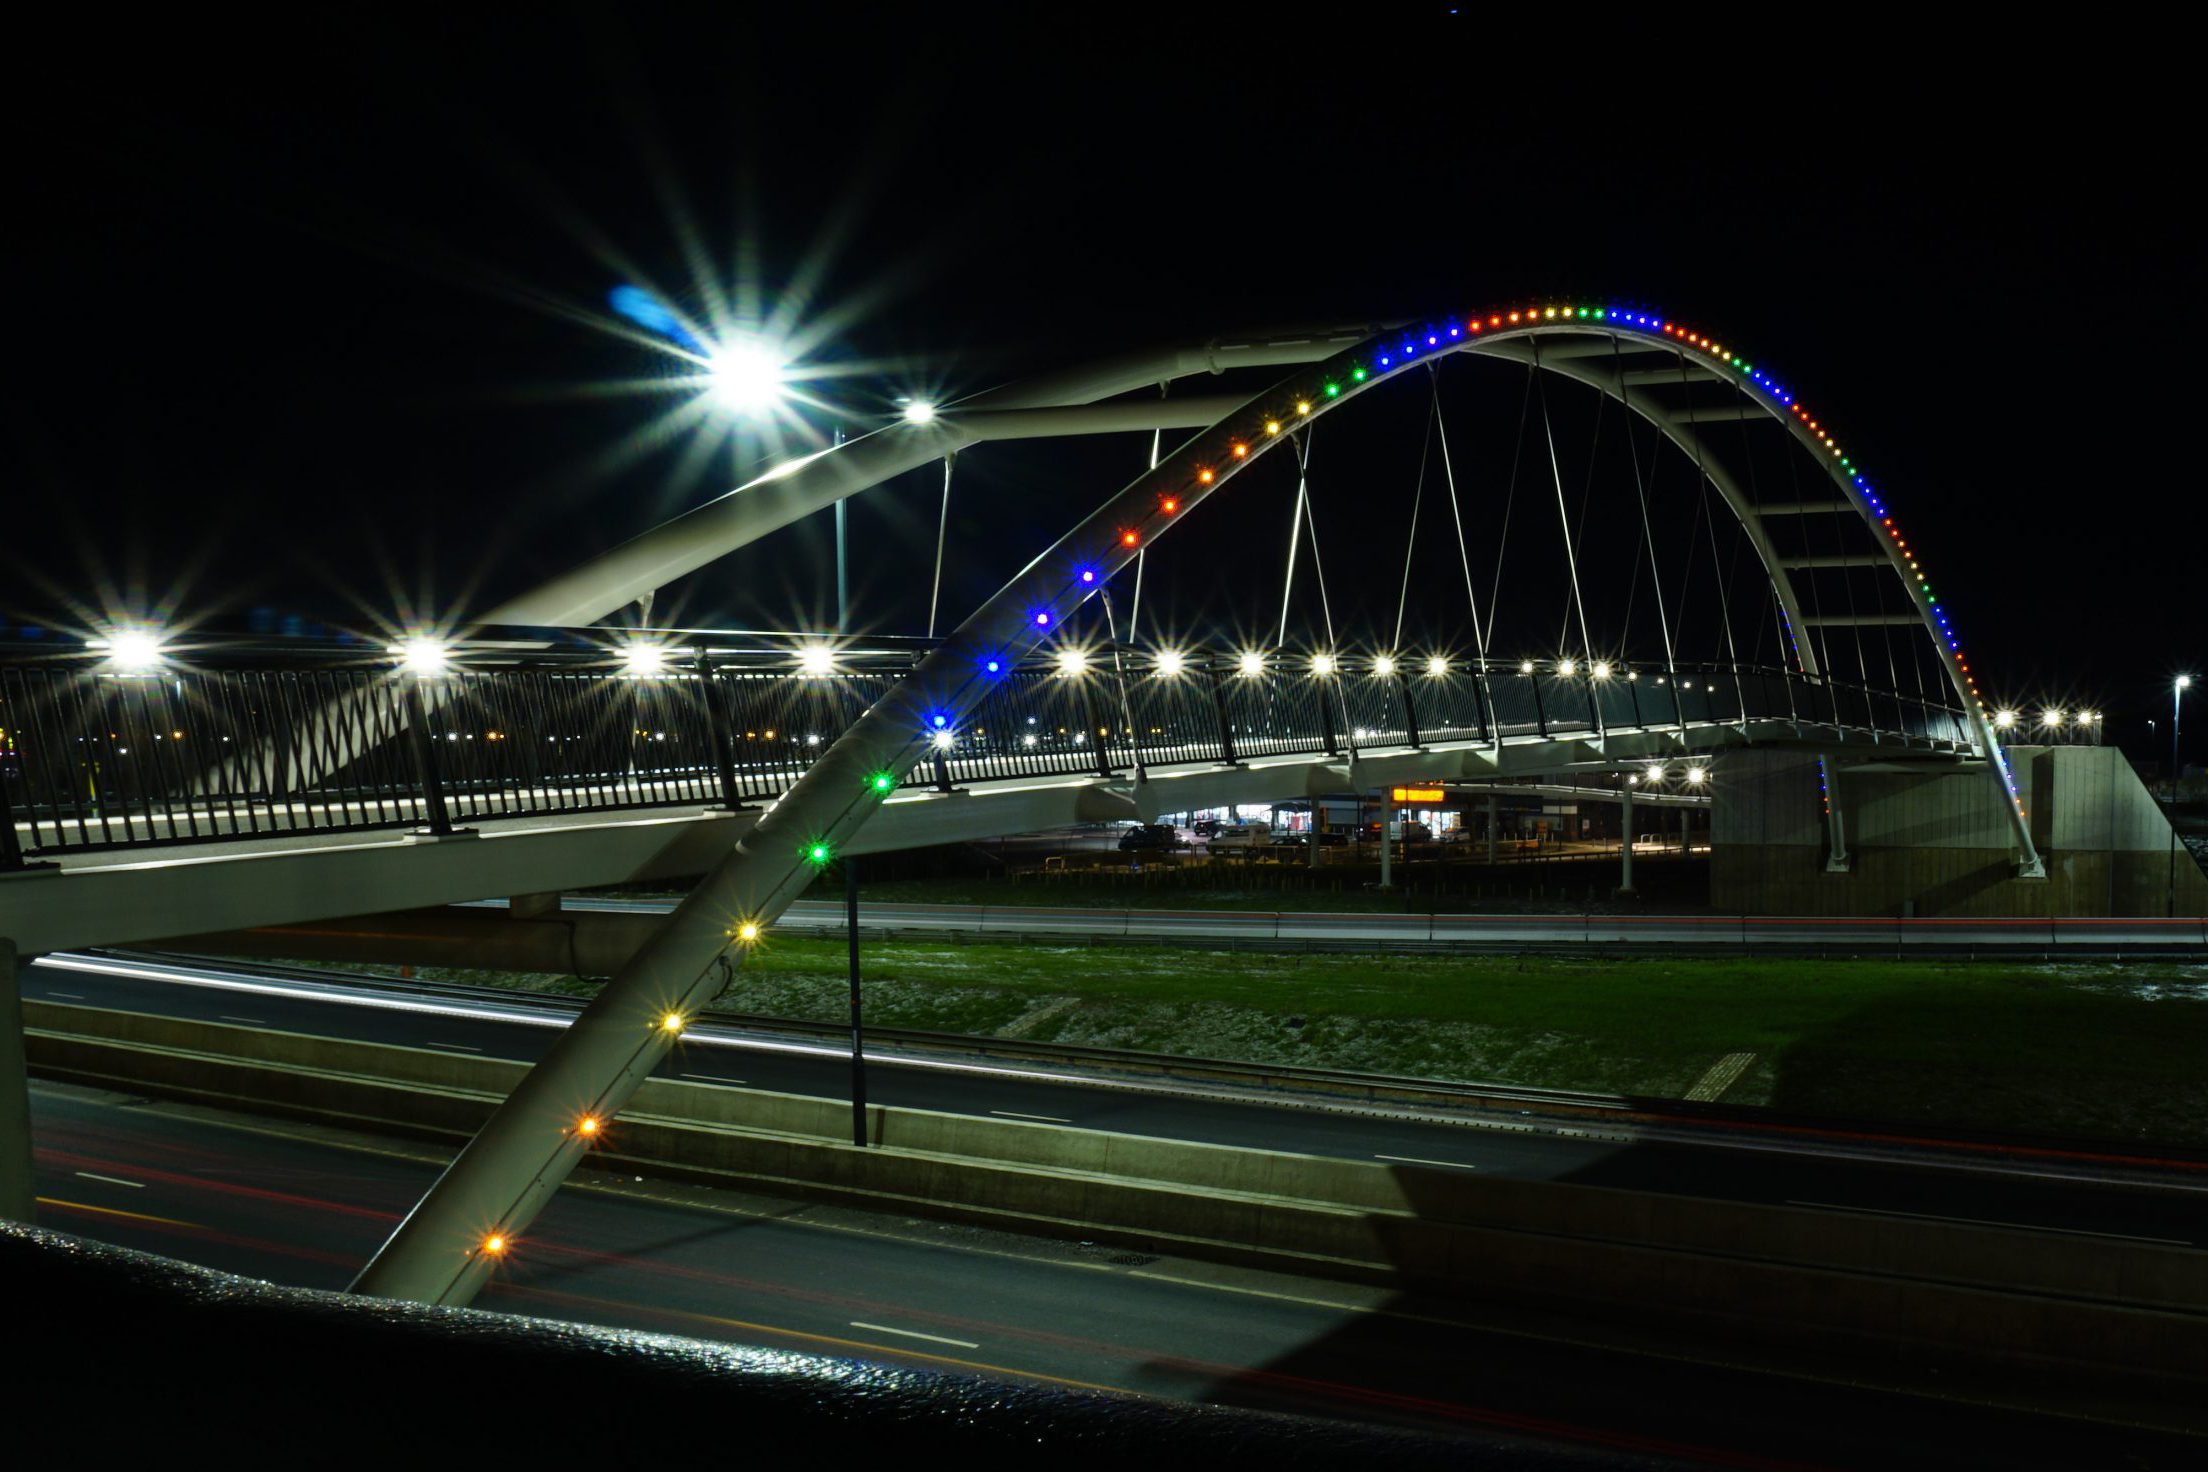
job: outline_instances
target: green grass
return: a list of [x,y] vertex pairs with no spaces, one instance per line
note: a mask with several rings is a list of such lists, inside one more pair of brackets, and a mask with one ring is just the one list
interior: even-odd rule
[[[2161,963],[2079,966],[1976,962],[1803,959],[1600,959],[1219,953],[1127,946],[1032,947],[938,943],[869,943],[864,953],[868,1021],[879,1026],[1030,1038],[1190,1055],[1670,1097],[1681,1096],[1725,1053],[1754,1052],[1756,1060],[1725,1100],[1821,1114],[2208,1145],[2208,967]],[[718,1004],[731,1011],[835,1023],[847,1015],[842,941],[775,937]]]

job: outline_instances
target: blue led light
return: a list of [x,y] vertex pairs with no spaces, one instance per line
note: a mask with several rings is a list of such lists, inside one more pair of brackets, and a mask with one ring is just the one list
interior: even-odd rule
[[1037,627],[1047,627],[1051,621],[1051,616],[1048,611],[1036,611],[1033,616],[1033,621]]
[[948,726],[948,718],[946,714],[938,713],[931,717],[931,725],[939,730]]

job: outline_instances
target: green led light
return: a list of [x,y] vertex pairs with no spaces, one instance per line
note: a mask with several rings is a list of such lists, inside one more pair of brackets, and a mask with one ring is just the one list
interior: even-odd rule
[[1577,309],[1576,315],[1581,318],[1588,317],[1588,310],[1583,307]]
[[873,792],[880,794],[885,794],[891,791],[895,785],[895,777],[889,772],[884,771],[875,773],[870,779],[869,784]]
[[1367,377],[1367,372],[1363,367],[1358,367],[1353,372],[1352,376],[1354,380],[1361,382]]
[[826,842],[817,842],[808,846],[804,851],[805,857],[811,862],[817,865],[824,865],[832,858],[832,850]]
[[1335,397],[1339,396],[1340,390],[1338,385],[1330,383],[1325,386],[1324,392],[1329,397]]

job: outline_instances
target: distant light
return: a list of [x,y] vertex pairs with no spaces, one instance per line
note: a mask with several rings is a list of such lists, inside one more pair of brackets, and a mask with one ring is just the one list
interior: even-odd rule
[[2175,688],[2181,691],[2190,688],[2193,678],[2189,675],[2178,675],[2175,680]]
[[1640,779],[1637,775],[1629,774],[1626,779],[1628,786],[1637,785]]
[[2041,720],[2042,726],[2051,729],[2060,727],[2064,719],[2064,712],[2058,708],[2050,708],[2043,713]]
[[1577,671],[1577,662],[1568,658],[1559,662],[1557,666],[1557,673],[1561,676],[1568,678],[1574,676]]
[[902,418],[909,424],[921,426],[931,424],[936,419],[937,413],[935,404],[925,400],[915,399],[906,404],[902,411]]
[[1437,655],[1429,658],[1426,665],[1426,671],[1429,676],[1439,677],[1447,674],[1450,668],[1448,658]]
[[93,641],[91,647],[104,647],[110,662],[117,671],[128,674],[143,674],[158,668],[163,661],[165,652],[159,636],[148,630],[126,630],[114,632],[106,641]]
[[745,339],[724,344],[711,351],[706,365],[712,396],[727,408],[743,413],[753,413],[775,404],[783,395],[787,365],[780,355],[759,339]]
[[1155,667],[1158,675],[1170,677],[1180,675],[1185,670],[1186,658],[1181,652],[1174,650],[1165,650],[1158,653],[1155,660]]
[[1529,659],[1520,661],[1518,672],[1522,675],[1532,675],[1535,670],[1535,663]]
[[798,659],[800,669],[805,675],[817,677],[831,675],[836,671],[836,654],[833,648],[827,645],[815,644],[802,647],[799,652]]
[[664,672],[667,652],[663,646],[653,644],[638,643],[625,646],[620,653],[626,674],[638,677],[658,676]]
[[418,636],[391,647],[391,652],[400,656],[401,667],[405,672],[426,677],[441,674],[447,669],[450,659],[450,648],[442,641],[428,636]]
[[1707,779],[1708,774],[1706,768],[1699,766],[1690,766],[1685,772],[1685,780],[1690,785],[1699,785]]
[[955,733],[946,730],[937,732],[933,738],[933,745],[938,749],[949,749],[955,745]]
[[1373,671],[1376,676],[1385,677],[1395,675],[1397,668],[1397,663],[1394,657],[1383,653],[1375,658],[1373,664]]
[[1606,681],[1612,677],[1612,666],[1606,662],[1597,662],[1590,669],[1591,677],[1597,681]]
[[1309,667],[1312,674],[1321,678],[1330,676],[1334,673],[1335,661],[1330,654],[1320,653],[1312,656]]
[[2087,725],[2095,724],[2100,718],[2098,713],[2090,710],[2086,710],[2079,713],[2078,718],[2080,724]]
[[1069,676],[1082,673],[1088,668],[1089,660],[1085,651],[1075,648],[1069,648],[1060,651],[1057,656],[1057,664],[1060,674]]
[[1239,654],[1237,662],[1239,674],[1246,677],[1255,677],[1263,674],[1265,666],[1263,653],[1255,651],[1245,651]]
[[1037,746],[1038,742],[1038,737],[1031,733],[1023,735],[1023,746],[1030,748]]
[[2015,710],[2005,709],[1997,712],[1993,718],[1993,723],[1996,728],[2005,730],[2014,726],[2018,718],[2018,714]]
[[1647,780],[1652,783],[1660,783],[1666,775],[1666,767],[1661,763],[1650,763],[1646,769]]

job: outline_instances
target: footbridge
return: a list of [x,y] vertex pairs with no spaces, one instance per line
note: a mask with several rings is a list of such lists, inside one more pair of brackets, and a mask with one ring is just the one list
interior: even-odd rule
[[[1814,765],[1828,857],[1845,860],[1839,773],[1851,764],[1934,770],[1975,782],[1994,806],[2015,877],[2045,873],[2035,832],[1950,612],[1879,491],[1836,434],[1761,361],[1699,329],[1634,307],[1544,302],[1387,327],[1283,334],[1112,360],[913,415],[795,461],[497,607],[401,641],[334,648],[163,647],[117,633],[96,648],[0,654],[0,935],[20,954],[673,876],[706,876],[536,1066],[361,1276],[359,1292],[463,1303],[790,903],[847,855],[1049,826],[1426,781],[1480,782],[1708,762],[1721,800],[1728,752],[1789,752]],[[1116,490],[1033,486],[1080,520],[943,636],[771,636],[611,627],[656,590],[815,512],[918,468],[944,466],[937,589],[957,460],[1009,439],[1098,436],[1098,458],[1147,430],[1149,462]],[[1286,515],[1282,582],[1206,616],[1173,592],[1206,576],[1161,560],[1220,497]],[[1384,565],[1392,611],[1348,596],[1342,540],[1389,436],[1410,438],[1411,513]]]

